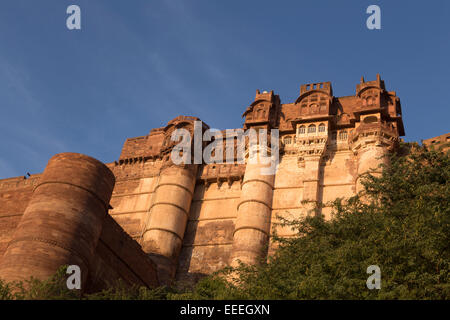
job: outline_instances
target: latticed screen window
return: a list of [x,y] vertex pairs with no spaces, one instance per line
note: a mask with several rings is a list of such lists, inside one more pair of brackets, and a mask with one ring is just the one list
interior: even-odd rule
[[308,128],[308,133],[315,133],[316,131],[316,126],[314,125],[310,125]]
[[289,137],[285,137],[284,140],[284,144],[286,145],[287,144],[291,144],[292,143],[292,139],[289,135]]
[[300,134],[304,134],[306,130],[305,131],[305,126],[300,126],[298,129],[298,133]]
[[325,132],[325,123],[324,125],[323,123],[319,125],[318,130],[320,132]]
[[339,134],[339,140],[346,140],[347,138],[347,131],[340,131]]

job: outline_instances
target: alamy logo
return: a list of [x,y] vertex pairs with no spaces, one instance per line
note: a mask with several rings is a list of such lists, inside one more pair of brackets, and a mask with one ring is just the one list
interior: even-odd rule
[[367,273],[372,275],[368,277],[367,281],[366,282],[367,288],[371,290],[376,289],[381,289],[381,271],[379,266],[375,265],[370,265],[367,269]]
[[371,5],[367,8],[366,13],[368,14],[372,14],[367,18],[366,25],[369,30],[379,29],[377,30],[381,29],[381,10],[379,6],[377,5]]
[[[241,164],[245,163],[245,152],[248,151],[248,159],[247,163],[261,165],[261,175],[275,175],[279,162],[279,133],[278,129],[274,129],[270,130],[270,137],[267,129],[260,129],[257,131],[251,128],[245,131],[242,129],[237,129],[225,130],[225,135],[220,130],[208,129],[203,134],[201,121],[194,121],[193,138],[189,130],[181,128],[174,130],[171,136],[171,141],[178,142],[173,148],[171,154],[171,159],[174,164],[200,164],[204,163],[209,164],[218,164],[225,163],[230,164],[237,163]],[[203,142],[210,142],[204,149],[202,148]],[[224,149],[225,151],[225,160],[224,157]]]
[[68,289],[71,290],[75,289],[80,290],[81,288],[81,270],[79,266],[77,265],[69,265],[67,269],[66,274],[70,275],[67,280],[66,283]]
[[81,10],[79,6],[77,5],[71,5],[67,7],[66,13],[71,15],[67,18],[66,23],[66,25],[69,30],[80,30],[81,28]]

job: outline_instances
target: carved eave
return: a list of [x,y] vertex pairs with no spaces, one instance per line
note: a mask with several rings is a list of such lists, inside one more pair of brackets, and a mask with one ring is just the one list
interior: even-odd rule
[[316,89],[312,89],[314,90],[310,90],[303,93],[298,97],[294,103],[296,105],[300,103],[302,99],[312,94],[317,93],[323,94],[327,96],[328,96],[330,106],[333,102],[334,96],[331,96],[326,90]]
[[353,115],[354,114],[357,121],[360,121],[360,115],[362,115],[374,113],[381,113],[385,111],[385,108],[379,106],[376,106],[372,107],[364,107],[364,109],[361,109],[353,111]]
[[368,85],[363,87],[357,91],[356,96],[359,98],[361,98],[362,93],[363,93],[368,90],[373,89],[378,90],[380,94],[384,94],[387,92],[384,89],[376,85]]
[[267,99],[258,99],[254,101],[253,101],[243,114],[242,113],[242,118],[244,118],[248,113],[252,112],[255,106],[262,103],[269,103],[269,110],[272,107],[273,103],[271,100]]
[[333,119],[333,115],[313,115],[309,116],[300,117],[290,120],[289,119],[287,120],[291,122],[295,125],[301,123],[306,123],[320,121],[329,121]]
[[369,145],[373,144],[377,144],[383,146],[393,149],[398,142],[398,131],[394,128],[390,127],[388,123],[378,123],[376,124],[363,124],[361,125],[351,133],[349,135],[349,144],[354,153],[356,153],[361,149]]
[[180,116],[168,122],[167,126],[162,129],[163,132],[166,133],[173,127],[176,128],[181,128],[185,126],[192,126],[194,121],[201,121],[202,123],[202,129],[204,130],[209,129],[209,126],[204,122],[200,119],[196,117]]
[[341,123],[337,122],[333,123],[332,121],[332,125],[329,127],[333,130],[342,129],[348,129],[355,128],[355,123],[357,122],[355,118],[350,118],[348,123]]

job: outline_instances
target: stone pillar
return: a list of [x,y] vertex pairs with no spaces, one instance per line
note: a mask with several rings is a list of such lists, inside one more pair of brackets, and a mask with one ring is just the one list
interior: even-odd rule
[[273,188],[275,174],[269,175],[263,173],[263,169],[268,168],[270,164],[265,164],[268,160],[266,155],[270,157],[266,152],[261,153],[261,146],[254,153],[250,152],[242,185],[241,198],[238,207],[238,211],[233,240],[233,245],[230,266],[238,266],[239,260],[244,263],[249,264],[255,264],[267,255],[267,249],[270,233],[270,226],[272,210]]
[[108,206],[115,182],[114,174],[101,162],[85,155],[74,153],[61,153],[51,158],[40,179],[39,184],[35,187],[34,192],[0,264],[0,277],[6,281],[27,280],[32,276],[39,279],[46,279],[54,274],[61,265],[77,265],[81,268],[82,284],[83,289],[101,232],[103,221],[107,213]]
[[160,282],[166,284],[173,280],[177,269],[178,259],[182,244],[188,218],[196,180],[197,166],[193,165],[178,166],[171,164],[161,170],[159,181],[155,189],[154,199],[150,209],[149,218],[143,234],[142,246],[144,251],[149,254],[152,259],[158,266],[158,274]]

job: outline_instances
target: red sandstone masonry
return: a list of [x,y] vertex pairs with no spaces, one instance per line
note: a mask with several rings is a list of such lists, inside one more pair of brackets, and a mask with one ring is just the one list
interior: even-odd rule
[[81,267],[83,284],[85,283],[101,231],[103,219],[107,213],[107,208],[114,185],[114,176],[101,162],[83,155],[71,153],[63,153],[51,158],[38,184],[35,188],[32,197],[10,242],[0,264],[0,277],[8,281],[25,280],[33,276],[42,279],[48,278],[62,265],[77,265]]
[[[109,200],[114,186],[114,176],[107,167],[95,159],[80,154],[66,153],[53,156],[36,186],[30,200],[30,190],[22,193],[24,203],[29,202],[22,217],[20,216],[24,205],[11,208],[7,207],[0,217],[0,227],[14,229],[17,219],[21,218],[13,236],[9,235],[1,242],[3,251],[4,243],[8,241],[7,249],[0,262],[0,277],[8,281],[27,279],[32,276],[43,279],[53,274],[60,265],[75,264],[80,266],[82,270],[83,282],[86,282],[88,273],[95,284],[95,269],[102,263],[105,269],[118,269],[108,274],[113,275],[102,279],[102,284],[122,278],[130,284],[136,283],[148,286],[156,286],[158,282],[156,276],[155,267],[149,259],[140,249],[139,245],[128,236],[111,218],[107,213]],[[7,217],[8,213],[13,215],[15,220]],[[9,224],[4,223],[9,220]]]
[[[181,128],[191,131],[195,117],[180,116],[168,122],[166,126],[154,129],[147,135],[126,139],[119,160],[106,165],[114,174],[116,182],[110,203],[113,208],[103,222],[88,281],[93,289],[102,287],[108,282],[122,277],[126,282],[150,285],[156,281],[155,267],[145,254],[155,256],[165,245],[167,250],[155,260],[160,267],[170,260],[171,268],[164,276],[173,275],[173,267],[177,264],[176,277],[181,280],[194,281],[229,264],[239,250],[242,257],[252,256],[255,244],[261,240],[261,247],[267,243],[267,237],[259,239],[249,232],[247,236],[238,236],[236,220],[244,218],[243,213],[255,217],[255,226],[261,222],[259,209],[238,210],[239,204],[250,199],[263,201],[271,212],[264,215],[264,220],[281,236],[291,236],[292,231],[275,226],[279,215],[289,218],[298,218],[307,214],[309,207],[301,203],[303,199],[323,204],[338,197],[350,197],[360,188],[357,175],[378,164],[377,157],[394,149],[404,132],[400,100],[394,91],[387,91],[383,80],[379,76],[373,81],[362,80],[356,86],[355,95],[335,97],[329,82],[300,85],[299,97],[291,103],[281,103],[280,97],[273,92],[256,92],[255,98],[244,112],[244,129],[280,129],[280,166],[274,179],[272,191],[263,193],[256,187],[243,194],[242,184],[249,170],[247,164],[197,164],[193,195],[178,186],[183,178],[182,170],[172,175],[169,183],[163,181],[169,177],[164,171],[170,164],[170,153],[175,143],[170,138],[173,130]],[[40,179],[14,178],[0,181],[0,226],[0,259],[25,208],[31,195],[31,186]],[[175,207],[187,213],[187,223],[183,229],[186,214],[174,215]],[[313,126],[318,129],[321,124],[324,131],[300,131]],[[176,244],[169,239],[164,235],[177,233]],[[328,217],[331,209],[325,206],[320,213]],[[149,239],[148,234],[154,232],[154,237]],[[76,207],[79,202],[70,200]],[[269,243],[272,252],[274,247]]]

